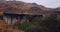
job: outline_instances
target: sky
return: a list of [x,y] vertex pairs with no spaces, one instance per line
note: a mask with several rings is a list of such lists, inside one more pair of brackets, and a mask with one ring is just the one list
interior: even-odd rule
[[42,5],[46,7],[53,8],[60,7],[60,0],[18,0],[16,1],[20,1],[32,3],[37,3],[38,5]]

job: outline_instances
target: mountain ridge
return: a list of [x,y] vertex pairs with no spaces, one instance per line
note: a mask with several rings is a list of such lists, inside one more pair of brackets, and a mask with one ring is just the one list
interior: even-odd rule
[[[7,13],[11,13],[24,14],[35,14],[46,13],[47,11],[47,13],[51,11],[60,11],[60,8],[55,8],[51,9],[53,8],[48,8],[42,5],[38,5],[35,3],[27,3],[19,1],[13,2],[15,1],[7,1],[4,3],[0,3],[0,10],[1,10]],[[18,10],[18,11],[17,12],[17,10]]]

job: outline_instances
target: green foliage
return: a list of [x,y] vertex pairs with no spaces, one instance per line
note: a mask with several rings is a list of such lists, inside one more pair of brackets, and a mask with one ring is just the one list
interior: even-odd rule
[[39,29],[31,29],[33,30],[29,29],[24,32],[43,32]]
[[28,27],[32,25],[32,23],[30,22],[22,24],[19,26],[19,29],[26,30]]
[[55,19],[60,23],[60,17],[58,18]]
[[19,28],[20,29],[27,30],[29,26],[30,27],[32,25],[36,25],[40,24],[40,21],[42,21],[41,18],[37,17],[32,21],[34,22],[28,22],[20,25]]
[[[42,20],[44,19],[37,17],[32,21],[34,22],[28,22],[20,25],[19,28],[25,30],[27,32],[52,32],[57,30],[55,29],[54,30],[54,26],[56,28],[56,26],[59,27],[56,25],[60,25],[59,22],[60,24],[60,18],[50,17],[46,19]],[[37,26],[38,24],[39,28],[35,27],[37,28],[32,28],[34,27],[30,28],[32,26]],[[41,27],[41,28],[40,29],[40,27]],[[57,29],[58,29],[58,28],[57,27]]]

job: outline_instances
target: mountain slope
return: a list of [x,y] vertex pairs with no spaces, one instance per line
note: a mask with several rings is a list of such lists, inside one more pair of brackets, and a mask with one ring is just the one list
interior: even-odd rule
[[43,13],[47,13],[51,11],[51,12],[54,11],[58,11],[56,10],[60,11],[60,9],[58,8],[54,9],[45,7],[41,5],[37,5],[36,3],[27,3],[19,1],[13,2],[15,1],[7,1],[4,3],[0,3],[0,10],[1,12],[1,8],[3,12],[16,14],[33,14],[37,15],[38,13],[38,15]]

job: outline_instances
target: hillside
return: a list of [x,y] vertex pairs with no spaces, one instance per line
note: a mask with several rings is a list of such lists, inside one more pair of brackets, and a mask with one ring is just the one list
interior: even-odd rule
[[60,9],[58,8],[53,8],[55,9],[45,7],[42,5],[38,5],[35,3],[27,3],[19,1],[14,2],[12,1],[7,1],[3,3],[0,3],[0,14],[2,12],[3,14],[3,12],[16,14],[27,14],[38,15],[51,12],[54,11],[60,11]]
[[[52,8],[47,8],[41,5],[37,5],[36,3],[27,3],[18,1],[16,2],[10,1],[12,2],[7,1],[9,2],[1,3],[0,4],[0,11],[3,10],[1,11],[7,12],[13,12],[19,14],[20,13],[27,14],[31,14],[29,13],[33,14],[36,13],[36,14],[40,13],[40,11],[44,12],[42,11],[48,11]],[[19,10],[16,12],[14,11]],[[9,11],[9,10],[10,10],[11,11]],[[32,11],[31,12],[31,10],[32,10]],[[36,11],[35,12],[35,10],[36,10]]]

